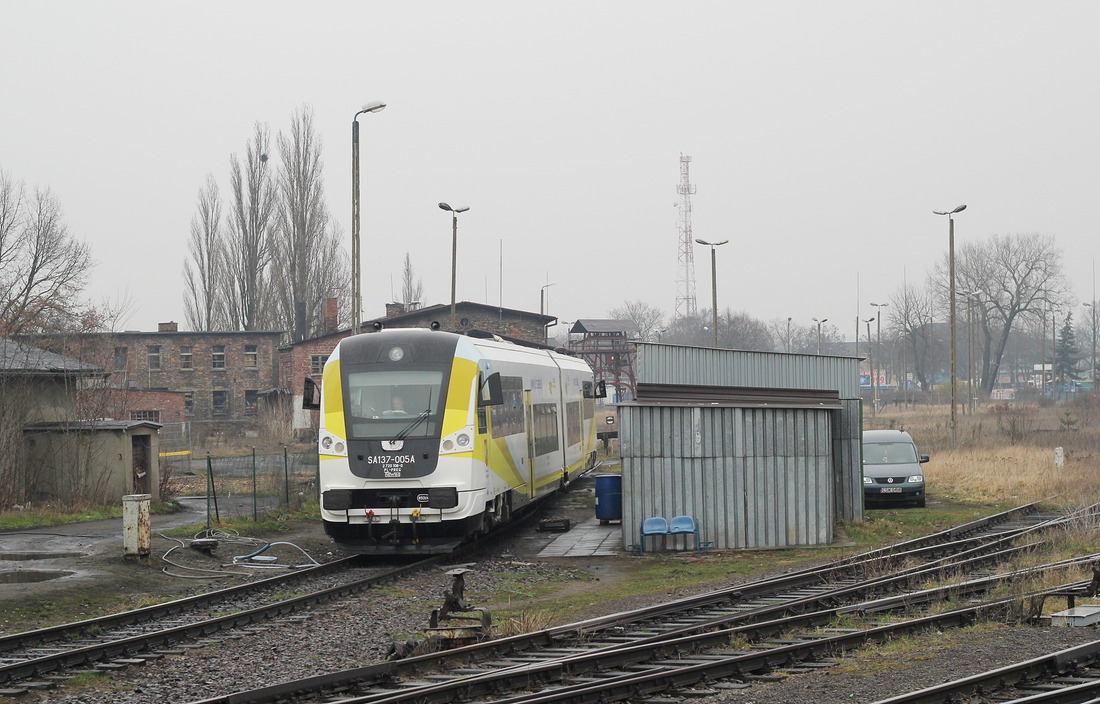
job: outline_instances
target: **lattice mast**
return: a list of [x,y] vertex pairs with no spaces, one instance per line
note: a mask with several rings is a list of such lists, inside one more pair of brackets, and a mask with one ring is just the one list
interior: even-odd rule
[[697,312],[694,264],[694,253],[691,219],[691,196],[695,194],[697,188],[690,183],[689,170],[691,157],[680,154],[680,182],[676,190],[680,196],[678,232],[679,236],[677,292],[675,311],[675,317],[695,316]]

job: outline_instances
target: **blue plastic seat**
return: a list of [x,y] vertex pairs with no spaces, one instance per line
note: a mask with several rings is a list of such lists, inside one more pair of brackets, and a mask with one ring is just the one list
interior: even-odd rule
[[644,554],[644,539],[646,536],[667,535],[669,532],[669,525],[667,521],[664,517],[649,517],[644,520],[640,528],[639,549],[641,554]]
[[697,552],[701,552],[701,547],[699,537],[698,525],[692,516],[684,515],[673,517],[669,528],[668,533],[673,535],[680,534],[690,534],[694,535]]

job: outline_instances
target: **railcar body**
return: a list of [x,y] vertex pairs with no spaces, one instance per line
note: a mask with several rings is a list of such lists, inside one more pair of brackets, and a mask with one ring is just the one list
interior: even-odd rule
[[593,461],[595,441],[593,372],[583,360],[543,349],[425,329],[394,329],[352,336],[340,342],[324,367],[320,397],[319,450],[322,518],[327,533],[337,542],[362,552],[442,552],[511,518],[513,511],[561,487]]

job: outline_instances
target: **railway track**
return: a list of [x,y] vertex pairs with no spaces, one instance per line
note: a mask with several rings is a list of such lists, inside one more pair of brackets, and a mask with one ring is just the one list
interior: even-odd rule
[[[275,618],[292,617],[299,611],[341,598],[420,569],[439,560],[433,558],[390,569],[354,567],[359,558],[350,557],[294,572],[139,609],[23,633],[0,637],[0,682],[5,683],[4,694],[19,694],[20,686],[11,683],[87,667],[108,670],[159,658],[181,644],[194,644],[217,633],[232,629],[244,629]],[[299,596],[286,596],[288,587],[307,591]]]
[[949,702],[965,701],[975,704],[997,703],[1002,704],[1070,704],[1100,701],[1100,639],[1086,644],[917,691],[881,700],[875,704],[943,704]]
[[[531,701],[573,701],[573,689],[562,690],[563,682],[578,690],[576,701],[614,700],[610,692],[621,685],[622,697],[637,696],[697,678],[752,677],[778,665],[798,661],[814,668],[817,655],[898,633],[932,627],[943,628],[971,623],[981,610],[1004,608],[1008,602],[972,606],[952,612],[830,635],[804,633],[779,644],[762,645],[768,639],[798,629],[821,629],[842,615],[895,614],[950,600],[980,599],[992,588],[1041,570],[1072,567],[1098,558],[1092,555],[1057,565],[988,575],[988,566],[1009,561],[1041,544],[1028,534],[1064,524],[1073,517],[1040,514],[1030,505],[939,533],[837,561],[828,565],[580,623],[427,655],[322,675],[254,690],[201,700],[203,704],[241,704],[265,701],[329,701],[336,695],[349,702],[453,701],[458,698],[488,700],[489,694],[553,686],[553,693],[533,695]],[[914,586],[959,573],[974,575],[969,579],[937,589],[913,591]],[[755,643],[747,652],[729,652],[731,641]],[[586,689],[584,679],[596,676],[600,672],[599,682]],[[1084,589],[1082,583],[1060,589]],[[528,701],[512,695],[506,701]],[[1009,546],[1023,538],[1026,544]]]

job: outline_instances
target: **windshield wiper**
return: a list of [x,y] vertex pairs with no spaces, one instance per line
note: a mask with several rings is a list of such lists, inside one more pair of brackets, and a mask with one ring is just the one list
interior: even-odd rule
[[395,436],[391,442],[395,442],[403,440],[409,433],[430,416],[431,412],[431,394],[429,391],[429,398],[427,408],[419,414]]

